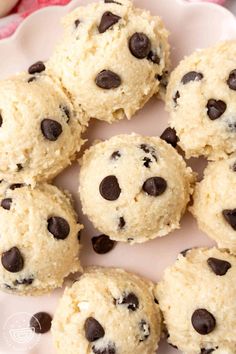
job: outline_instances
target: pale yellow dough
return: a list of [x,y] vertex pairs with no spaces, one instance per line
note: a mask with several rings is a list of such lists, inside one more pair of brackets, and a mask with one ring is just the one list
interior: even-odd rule
[[[159,89],[160,82],[157,76],[162,76],[169,67],[169,54],[168,33],[159,17],[151,15],[148,11],[135,8],[132,2],[128,0],[120,0],[120,4],[99,2],[93,3],[83,7],[79,7],[64,18],[64,35],[47,65],[48,73],[54,77],[58,77],[61,81],[62,86],[66,89],[77,107],[81,107],[91,117],[110,122],[122,119],[125,115],[129,120]],[[148,35],[152,45],[150,49],[158,54],[161,63],[155,64],[146,58],[138,59],[131,54],[128,43],[130,38],[136,31]],[[102,70],[111,70],[120,76],[122,83],[117,89],[102,89],[95,84],[95,78]],[[103,14],[108,11],[121,18],[118,22],[103,33],[99,33],[98,28]],[[76,19],[80,21],[79,26],[75,26]]]
[[[161,331],[161,318],[159,307],[155,302],[154,295],[154,285],[151,283],[133,274],[124,271],[120,269],[106,268],[92,268],[81,277],[71,288],[67,288],[59,304],[54,317],[52,328],[52,332],[54,339],[55,348],[59,354],[99,354],[103,353],[110,354],[155,354],[157,349]],[[84,326],[86,320],[90,317],[96,319],[104,329],[104,336],[90,343],[86,338]],[[135,310],[129,309],[127,304],[122,303],[125,297],[132,293],[138,298],[138,305]]]
[[[174,265],[166,269],[163,280],[157,286],[157,295],[164,318],[165,323],[169,334],[168,342],[178,347],[180,351],[186,354],[198,354],[202,353],[223,354],[236,354],[236,340],[235,336],[236,320],[236,304],[235,300],[236,294],[236,258],[224,250],[213,248],[211,249],[195,249],[187,252],[186,257],[180,255]],[[203,335],[199,334],[193,327],[191,321],[192,315],[198,308],[205,309],[215,317],[216,325],[214,329],[211,333]],[[231,267],[224,275],[216,275],[208,264],[208,258],[214,258],[225,261],[230,263]]]
[[[72,207],[70,198],[56,187],[48,184],[42,184],[33,189],[26,186],[19,187],[12,190],[9,185],[2,182],[0,186],[0,193],[1,197],[0,204],[0,255],[1,259],[0,266],[0,289],[18,295],[38,295],[43,293],[47,293],[56,288],[62,286],[64,278],[70,274],[81,270],[79,259],[79,248],[78,233],[82,226],[78,224],[76,214]],[[2,259],[4,252],[8,251],[14,247],[18,247],[24,261],[24,265],[21,271],[13,273],[7,270],[3,266]],[[68,236],[64,239],[56,239],[48,229],[48,219],[57,216],[65,219],[69,225],[70,230]],[[10,210],[2,208],[2,200],[6,198],[12,198]]]
[[[185,58],[172,73],[167,90],[166,105],[171,116],[170,121],[171,126],[175,128],[180,139],[179,144],[186,154],[187,158],[192,156],[196,157],[203,155],[210,159],[216,160],[236,151],[236,91],[230,88],[227,83],[231,71],[236,69],[235,59],[236,53],[236,41],[230,41],[226,42],[222,42],[211,48],[200,50]],[[206,107],[209,99],[221,100],[227,105],[226,110],[218,119],[212,120],[208,116]],[[203,75],[202,80],[196,81],[191,81],[184,85],[181,81],[184,75],[191,71],[195,71]],[[176,101],[172,100],[178,91],[180,96]]]
[[[96,144],[86,151],[82,159],[79,184],[79,190],[83,211],[100,231],[108,235],[114,240],[135,243],[144,242],[159,236],[163,236],[180,227],[180,220],[184,213],[192,192],[194,177],[191,168],[187,167],[184,161],[174,148],[158,137],[144,137],[134,134],[116,136],[107,141]],[[111,175],[117,178],[121,191],[119,198],[111,201],[103,198],[99,190],[100,184],[104,178]],[[160,177],[166,180],[167,187],[164,193],[158,196],[148,195],[142,188],[145,181],[153,177]],[[119,152],[119,156],[112,158],[113,152]],[[142,145],[146,145],[149,153],[143,150]],[[148,160],[148,167],[144,166]]]

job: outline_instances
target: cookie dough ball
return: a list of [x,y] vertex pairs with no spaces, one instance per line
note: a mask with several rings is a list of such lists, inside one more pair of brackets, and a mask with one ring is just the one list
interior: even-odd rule
[[92,354],[128,354],[132,353],[139,354],[152,354],[156,353],[160,337],[161,327],[161,319],[159,307],[155,302],[153,284],[135,275],[126,272],[120,269],[112,269],[92,268],[79,279],[71,288],[67,288],[60,302],[53,320],[52,330],[55,346],[59,354],[79,354],[83,353]]
[[228,248],[233,252],[236,253],[236,202],[235,198],[236,188],[236,155],[234,154],[227,159],[215,162],[211,162],[208,166],[205,171],[203,180],[197,184],[194,194],[194,203],[190,210],[196,218],[200,228],[216,241],[219,247]]
[[76,272],[80,270],[78,233],[82,226],[78,224],[76,215],[71,205],[70,199],[57,188],[47,184],[43,184],[34,189],[19,184],[11,185],[1,184],[0,191],[1,200],[0,205],[0,255],[1,259],[0,266],[0,289],[6,291],[19,295],[36,295],[49,292],[55,288],[62,286],[64,278],[71,273]]
[[14,183],[23,183],[34,184],[41,181],[50,180],[66,167],[70,164],[71,160],[75,157],[75,153],[79,150],[82,142],[81,135],[80,112],[75,112],[73,107],[68,98],[64,93],[50,78],[45,75],[38,75],[34,76],[26,74],[21,74],[7,80],[0,81],[0,179],[4,179]]
[[235,62],[236,50],[236,41],[230,41],[221,43],[211,48],[198,51],[183,60],[174,71],[171,76],[167,91],[167,108],[171,115],[171,126],[175,128],[178,136],[180,140],[179,144],[186,153],[187,158],[192,156],[196,157],[203,155],[210,159],[214,160],[236,151],[236,66]]
[[56,49],[48,64],[48,72],[54,77],[60,78],[62,84],[71,96],[77,107],[82,107],[91,117],[111,122],[127,117],[131,118],[137,110],[141,108],[153,95],[159,91],[160,82],[169,66],[169,46],[167,41],[168,35],[160,18],[153,16],[147,11],[135,8],[130,0],[123,0],[119,1],[101,1],[78,8],[64,18],[64,37]]
[[214,248],[212,249],[194,249],[187,252],[185,256],[181,255],[173,266],[169,267],[165,272],[163,280],[157,286],[157,295],[169,335],[168,342],[178,347],[179,350],[187,354],[234,354],[236,351],[236,340],[235,336],[236,320],[236,285],[235,281],[236,273],[236,258],[228,253],[224,250]]
[[194,178],[191,169],[187,167],[184,161],[174,148],[158,137],[144,137],[134,134],[116,136],[107,141],[99,143],[86,151],[81,162],[82,166],[80,176],[80,186],[79,190],[83,209],[98,230],[115,240],[133,243],[141,243],[157,237],[166,235],[171,231],[179,227],[180,219],[184,213],[192,191],[192,185]]

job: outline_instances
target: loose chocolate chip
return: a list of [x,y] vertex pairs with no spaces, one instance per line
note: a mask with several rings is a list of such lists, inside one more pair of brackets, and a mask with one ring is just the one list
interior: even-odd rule
[[118,299],[116,302],[116,304],[121,305],[127,305],[127,308],[132,311],[136,311],[139,307],[139,300],[135,294],[134,293],[130,293],[126,295],[121,299]]
[[151,61],[155,64],[160,64],[160,58],[157,54],[152,51],[150,51],[148,55],[148,59]]
[[114,345],[110,345],[109,343],[108,347],[104,348],[98,349],[94,346],[92,348],[94,354],[116,354],[116,350]]
[[41,123],[41,130],[45,138],[50,141],[56,141],[61,134],[62,132],[62,127],[60,123],[54,120],[50,119],[44,119]]
[[1,203],[1,207],[7,210],[10,210],[12,201],[12,198],[6,198],[2,200]]
[[92,238],[92,245],[95,252],[99,254],[105,254],[109,252],[113,249],[115,245],[115,241],[111,240],[109,237],[109,236],[103,234],[99,236],[97,236]]
[[87,318],[84,325],[85,335],[86,339],[90,342],[93,342],[105,336],[105,332],[103,328],[99,322],[94,318],[92,317],[88,317],[90,318]]
[[22,164],[18,163],[20,164],[17,164],[17,170],[18,172],[22,170],[23,168]]
[[181,81],[184,85],[192,81],[201,81],[203,78],[203,74],[199,72],[193,71],[191,71],[184,75]]
[[103,89],[113,89],[118,88],[121,84],[121,80],[120,76],[113,72],[109,70],[102,70],[97,76],[95,81],[97,86]]
[[35,63],[29,67],[28,72],[30,74],[40,73],[46,69],[46,68],[43,62],[41,61],[39,61]]
[[209,99],[207,105],[207,113],[209,117],[211,120],[215,120],[222,116],[223,114],[226,110],[227,106],[225,102],[221,100]]
[[121,153],[118,151],[116,151],[112,153],[111,158],[113,160],[117,160],[121,157]]
[[48,230],[55,238],[59,240],[63,240],[66,239],[70,232],[70,227],[68,223],[64,218],[55,216],[53,217],[52,217],[47,220],[48,224]]
[[121,191],[117,178],[113,175],[112,175],[105,177],[100,184],[99,189],[101,196],[105,199],[111,201],[117,200],[119,198]]
[[202,335],[206,335],[210,333],[214,330],[216,325],[216,321],[213,315],[205,309],[198,309],[194,311],[194,312],[191,319],[192,325],[196,332],[197,332]]
[[119,224],[118,225],[119,229],[123,229],[125,227],[126,223],[125,219],[123,218],[125,217],[120,217],[119,220]]
[[32,278],[26,278],[18,280],[18,279],[13,282],[14,286],[23,285],[27,285],[25,286],[30,285],[33,283],[34,279],[35,278],[30,277]]
[[228,78],[227,83],[230,89],[235,90],[236,90],[236,69],[235,69],[231,71]]
[[145,320],[141,320],[140,324],[139,325],[140,331],[142,332],[142,336],[140,340],[140,342],[142,342],[146,340],[147,340],[148,336],[149,338],[150,332],[150,325],[148,324],[147,323]]
[[30,327],[34,332],[38,334],[42,334],[48,332],[51,328],[52,317],[47,313],[45,312],[41,312],[34,314],[30,320]]
[[149,38],[143,33],[134,33],[129,40],[129,47],[130,51],[135,58],[142,59],[147,58],[151,48],[151,43]]
[[67,124],[69,122],[71,114],[70,115],[70,111],[68,107],[66,106],[60,105],[60,108],[65,115],[66,115],[67,119]]
[[116,15],[109,11],[108,11],[104,13],[101,19],[101,21],[98,27],[99,32],[102,33],[103,33],[108,29],[118,22],[121,18],[121,17]]
[[24,184],[17,183],[15,184],[11,184],[9,187],[9,189],[13,190],[24,187]]
[[150,158],[146,157],[143,158],[144,163],[143,164],[146,168],[150,168],[150,163],[151,165],[152,161]]
[[216,350],[214,349],[207,349],[203,348],[202,350],[201,348],[201,353],[199,354],[210,354],[214,352]]
[[177,91],[174,96],[173,99],[173,100],[175,104],[175,106],[177,106],[178,102],[177,102],[180,97],[180,95],[179,91]]
[[226,209],[225,211],[224,209],[222,213],[225,219],[234,230],[236,231],[236,209],[231,209],[233,210]]
[[157,197],[164,193],[167,187],[167,182],[161,177],[151,177],[145,181],[142,188],[144,192],[146,192],[148,195]]
[[220,259],[212,258],[213,257],[209,258],[208,259],[207,261],[208,265],[215,274],[219,276],[224,276],[228,271],[231,267],[231,264],[228,262]]
[[180,252],[180,253],[183,257],[187,257],[186,256],[188,252],[189,251],[193,248],[189,248],[187,249],[186,249]]
[[33,76],[28,79],[28,83],[30,83],[36,80],[36,78],[37,77]]
[[0,115],[0,127],[1,127],[3,123],[3,119],[1,113]]
[[175,148],[177,145],[177,143],[179,140],[177,136],[176,132],[174,128],[168,127],[168,129],[167,127],[161,135],[160,138],[165,141],[169,144],[171,145]]
[[79,18],[78,20],[77,18],[74,22],[75,28],[77,28],[79,26],[80,22]]
[[14,273],[18,272],[22,270],[24,266],[24,260],[19,249],[16,247],[14,247],[10,249],[2,254],[1,259],[2,264],[4,268],[8,271],[12,273]]

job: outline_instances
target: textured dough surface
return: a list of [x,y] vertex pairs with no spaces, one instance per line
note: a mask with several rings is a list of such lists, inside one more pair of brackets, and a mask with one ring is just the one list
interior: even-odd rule
[[[147,11],[135,8],[132,2],[127,0],[120,0],[120,4],[99,2],[90,4],[85,7],[79,7],[64,18],[64,36],[47,65],[48,71],[52,76],[60,78],[62,84],[71,96],[77,107],[81,107],[92,117],[110,122],[121,119],[125,116],[129,118],[149,100],[159,90],[160,82],[156,77],[163,75],[169,66],[169,46],[167,41],[168,33],[159,17],[153,16]],[[147,35],[152,44],[151,49],[160,57],[160,63],[156,64],[146,58],[138,59],[131,54],[128,43],[130,38],[136,31]],[[111,70],[120,76],[122,83],[117,89],[102,89],[95,84],[95,78],[102,70]],[[99,33],[98,28],[103,14],[108,11],[121,18],[119,21],[103,33]],[[80,21],[79,26],[75,26],[76,19]]]
[[231,210],[236,209],[235,192],[236,194],[236,173],[235,171],[236,155],[234,154],[227,159],[209,163],[209,164],[204,173],[204,177],[202,181],[196,185],[193,200],[194,198],[194,203],[190,210],[197,220],[199,227],[207,234],[216,241],[219,247],[228,248],[233,252],[236,253],[236,230],[234,230],[224,217],[222,212],[225,210]]
[[[34,81],[28,82],[31,76],[27,74],[20,74],[10,79],[0,82],[0,112],[2,119],[2,124],[0,128],[0,179],[4,179],[12,183],[19,183],[23,182],[34,185],[37,182],[50,180],[69,165],[82,144],[80,119],[83,115],[79,110],[76,114],[74,109],[68,98],[64,93],[50,78],[45,75],[38,75]],[[45,138],[41,129],[41,124],[44,119],[50,119],[59,123],[62,128],[62,132],[56,141],[51,141]]]
[[[3,199],[8,198],[12,199],[10,210],[5,209],[0,205],[0,253],[2,258],[3,253],[14,247],[19,248],[24,260],[24,266],[21,271],[14,273],[10,272],[3,267],[2,262],[0,262],[0,286],[1,290],[10,292],[19,295],[36,295],[48,292],[62,285],[64,278],[71,273],[81,270],[79,259],[79,242],[77,237],[78,233],[82,226],[77,223],[77,217],[72,207],[70,198],[56,187],[51,185],[45,184],[39,185],[35,189],[25,186],[11,190],[7,184],[1,183],[0,187],[1,203]],[[53,216],[62,217],[68,222],[70,229],[68,236],[63,240],[56,239],[50,231],[49,233],[47,220]]]
[[[185,163],[181,156],[169,144],[157,137],[144,137],[133,134],[116,136],[107,141],[96,144],[85,152],[81,162],[79,190],[83,211],[90,219],[98,230],[116,240],[133,243],[138,242],[143,242],[158,236],[162,236],[179,227],[180,221],[190,197],[194,180],[192,171]],[[116,200],[110,201],[103,198],[100,193],[99,188],[101,182],[105,177],[112,175],[116,176],[121,190],[120,197]],[[146,180],[157,176],[165,179],[167,183],[167,188],[163,194],[156,197],[149,195],[143,191],[142,186]],[[120,157],[112,159],[112,153],[119,151]],[[140,146],[144,144],[150,152],[145,152]],[[122,217],[125,224],[121,229],[120,225]],[[145,161],[149,161],[149,169],[144,165]]]
[[[61,300],[54,316],[52,331],[54,339],[54,343],[58,353],[63,354],[99,354],[103,353],[120,354],[155,354],[160,337],[161,327],[161,318],[159,307],[154,301],[154,284],[134,275],[126,272],[120,269],[106,268],[90,268],[71,288],[67,288]],[[105,332],[104,336],[91,343],[86,339],[84,326],[87,318],[94,317],[102,326]],[[139,304],[135,311],[128,309],[127,305],[120,302],[130,293],[133,293],[138,298]]]
[[[229,88],[227,82],[230,72],[236,69],[235,59],[236,53],[236,41],[231,41],[227,42],[223,42],[211,48],[200,50],[185,58],[172,73],[167,90],[166,104],[171,116],[170,124],[174,127],[180,140],[179,144],[186,154],[187,158],[192,156],[197,157],[202,155],[214,160],[236,151],[236,91]],[[207,104],[209,99],[222,100],[227,106],[225,112],[217,119],[211,120],[207,113]],[[184,85],[181,81],[184,75],[191,71],[195,71],[203,74],[203,79],[198,81],[191,81]],[[175,101],[173,100],[178,90],[180,97]]]
[[[215,354],[234,354],[236,350],[235,327],[236,329],[236,304],[235,300],[236,292],[236,285],[235,281],[236,273],[236,258],[223,250],[214,248],[210,249],[195,249],[187,252],[186,257],[180,256],[173,266],[169,267],[165,272],[163,280],[157,286],[157,295],[167,328],[169,335],[168,341],[179,348],[183,353],[190,354],[210,353]],[[200,335],[193,327],[191,323],[191,318],[194,311],[199,308],[203,308],[213,314],[216,320],[216,327],[212,332],[206,335]],[[231,267],[224,276],[216,275],[208,265],[207,260],[212,257],[229,262]],[[212,349],[213,351],[203,351],[203,349],[208,350]]]

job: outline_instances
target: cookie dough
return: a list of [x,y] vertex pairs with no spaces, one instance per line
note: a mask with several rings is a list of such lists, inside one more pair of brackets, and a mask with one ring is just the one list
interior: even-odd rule
[[236,203],[235,199],[236,187],[236,155],[235,154],[224,160],[209,163],[209,164],[205,171],[203,180],[197,184],[194,194],[194,203],[190,210],[196,218],[200,228],[216,241],[219,247],[228,248],[236,254]]
[[80,119],[84,114],[79,111],[76,113],[69,99],[59,87],[50,78],[43,74],[38,74],[32,75],[23,73],[4,81],[0,81],[0,178],[15,183],[25,183],[34,185],[37,182],[50,180],[71,163],[71,161],[82,144],[81,135],[82,128],[80,123]]
[[55,348],[59,354],[128,354],[132,353],[139,354],[155,354],[157,349],[161,330],[161,319],[159,307],[155,302],[155,299],[153,294],[154,288],[153,284],[135,275],[126,272],[120,269],[98,268],[90,268],[71,288],[67,288],[61,300],[54,316],[52,327],[52,332],[54,339]]
[[235,62],[236,50],[236,41],[229,41],[227,42],[222,42],[211,48],[198,51],[183,60],[171,75],[167,91],[167,108],[171,115],[170,125],[176,129],[179,140],[179,144],[186,154],[187,159],[192,156],[197,157],[201,155],[214,160],[218,159],[236,151],[236,66]]
[[34,189],[30,189],[30,187],[18,184],[8,185],[2,182],[0,186],[0,194],[1,198],[0,205],[0,255],[1,259],[0,266],[0,289],[18,295],[36,295],[49,292],[55,288],[61,287],[65,277],[71,273],[81,270],[79,259],[79,248],[78,233],[82,226],[78,224],[76,215],[71,205],[70,199],[55,186],[44,184],[38,186]]
[[236,340],[235,336],[236,320],[236,304],[235,300],[236,294],[236,257],[223,250],[214,248],[210,249],[194,249],[187,252],[185,257],[181,254],[173,266],[169,267],[165,272],[163,280],[157,286],[157,295],[169,335],[168,342],[177,347],[181,351],[186,354],[234,354],[236,351]]
[[156,237],[166,235],[171,231],[179,227],[180,219],[184,213],[191,194],[194,177],[192,171],[173,147],[158,137],[144,137],[135,134],[116,136],[107,141],[99,143],[86,151],[81,162],[79,189],[83,210],[88,216],[96,228],[114,240],[135,243],[140,243]]
[[68,91],[77,107],[82,107],[91,117],[111,122],[127,117],[129,119],[158,91],[162,77],[169,68],[169,55],[168,34],[160,18],[152,15],[147,11],[135,8],[132,2],[128,0],[119,1],[102,1],[90,4],[84,7],[79,7],[64,18],[64,36],[47,65],[48,71],[53,78],[59,77],[64,88]]

